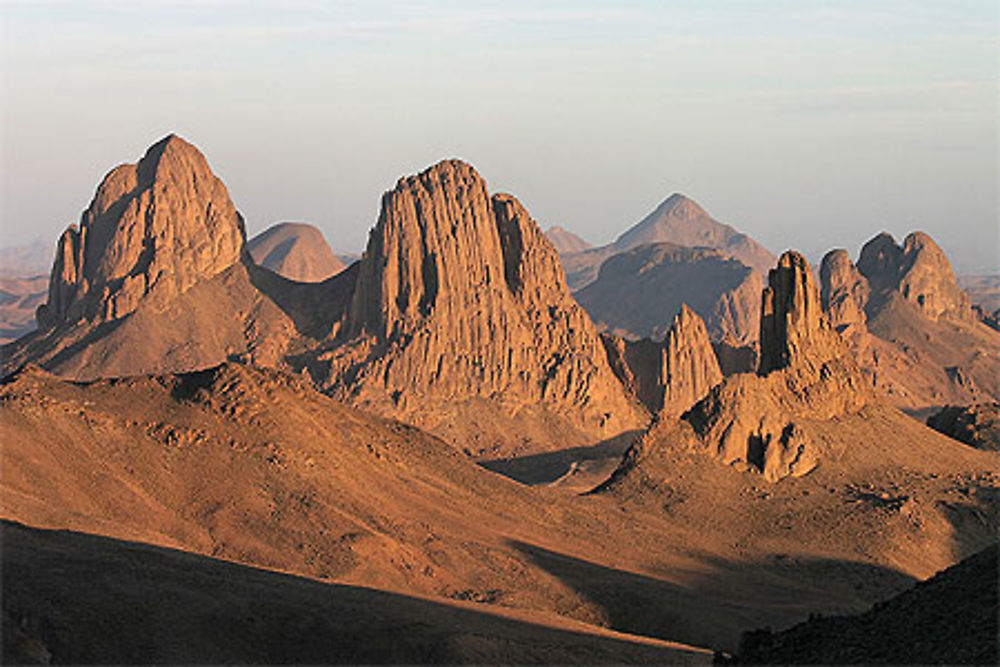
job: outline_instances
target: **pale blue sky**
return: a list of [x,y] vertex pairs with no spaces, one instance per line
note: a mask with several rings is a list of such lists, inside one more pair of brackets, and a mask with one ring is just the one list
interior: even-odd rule
[[87,206],[99,179],[116,164],[137,159],[148,145],[172,130],[203,149],[254,233],[281,219],[318,223],[338,251],[359,251],[378,213],[379,196],[399,178],[448,156],[473,163],[494,189],[518,195],[541,225],[562,224],[595,243],[610,240],[676,190],[701,202],[713,215],[752,234],[776,252],[794,246],[815,257],[832,246],[857,247],[882,228],[900,236],[919,227],[936,236],[962,272],[996,271],[998,196],[998,5],[997,1],[813,2],[323,2],[304,0],[276,3],[219,0],[3,2],[0,240],[5,244],[55,236]]

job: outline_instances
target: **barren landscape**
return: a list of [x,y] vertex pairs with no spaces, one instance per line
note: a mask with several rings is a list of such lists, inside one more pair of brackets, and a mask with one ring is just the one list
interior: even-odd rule
[[[569,291],[557,250],[514,196],[489,193],[485,180],[466,163],[444,160],[386,192],[364,256],[345,269],[313,229],[284,225],[251,245],[225,187],[193,144],[172,135],[153,145],[137,164],[117,167],[104,179],[84,216],[59,241],[38,329],[3,347],[0,429],[3,444],[4,656],[10,662],[614,662],[701,663],[765,646],[740,639],[757,628],[785,628],[816,615],[860,613],[996,543],[999,480],[994,419],[943,417],[924,423],[911,415],[949,403],[985,406],[997,400],[998,340],[958,286],[945,256],[927,235],[912,234],[901,248],[882,236],[866,245],[856,269],[847,257],[828,255],[817,279],[805,258],[789,250],[766,273],[740,263],[747,237],[716,249],[677,245],[686,238],[656,233],[660,218],[640,223],[652,243],[609,256],[593,286],[578,292],[584,305],[641,298],[652,270],[663,282],[638,321],[607,309],[600,332]],[[727,297],[708,276],[738,268],[741,298]],[[668,219],[670,229],[696,222],[699,209],[685,199],[688,215]],[[810,656],[808,639],[794,639],[797,659]],[[675,283],[687,292],[661,299]]]
[[1000,162],[997,96],[1000,19],[995,0],[802,3],[785,0],[563,1],[8,0],[0,10],[0,665],[623,665],[995,665],[1000,663]]

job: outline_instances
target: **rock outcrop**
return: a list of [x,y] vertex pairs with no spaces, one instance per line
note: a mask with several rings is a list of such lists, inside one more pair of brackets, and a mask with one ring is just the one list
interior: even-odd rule
[[867,280],[853,264],[846,249],[834,249],[823,257],[820,270],[821,298],[822,305],[835,329],[842,333],[859,329],[864,330],[866,326],[865,308],[871,291]]
[[723,379],[722,373],[702,319],[684,303],[675,317],[665,339],[659,343],[646,339],[631,341],[612,335],[603,334],[610,364],[624,385],[632,391],[652,413],[665,417],[678,417],[689,409]]
[[949,403],[967,404],[997,397],[996,377],[1000,372],[1000,360],[994,352],[1000,345],[1000,336],[978,312],[956,283],[952,269],[938,246],[924,233],[914,232],[899,246],[888,233],[879,234],[864,246],[856,268],[844,250],[833,250],[824,258],[820,273],[823,306],[834,327],[843,334],[868,382],[899,407],[917,411]]
[[152,146],[138,163],[118,166],[105,177],[79,224],[66,230],[59,240],[51,277],[47,303],[38,310],[38,322],[44,328],[84,319],[92,321],[114,321],[134,311],[142,300],[164,303],[189,289],[200,280],[214,277],[242,260],[245,238],[243,223],[221,181],[211,171],[203,155],[194,146],[172,134]]
[[786,252],[769,274],[768,287],[764,289],[761,318],[759,373],[764,375],[776,370],[789,369],[817,377],[822,368],[843,353],[843,347],[823,312],[818,291],[813,280],[811,270],[805,258],[798,253]]
[[317,285],[295,284],[252,264],[245,249],[243,224],[221,180],[212,173],[204,156],[185,140],[171,135],[151,146],[138,164],[126,164],[113,169],[102,181],[79,226],[70,228],[61,236],[48,285],[47,302],[37,308],[39,329],[4,347],[0,359],[0,368],[5,374],[30,361],[65,377],[82,380],[140,374],[190,371],[238,358],[269,366],[284,366],[286,353],[294,341],[299,352],[326,336],[343,309],[344,292],[353,287],[353,276]]
[[551,226],[545,231],[545,235],[560,255],[576,253],[591,249],[593,246],[579,236],[571,232],[560,226]]
[[658,341],[666,335],[669,321],[687,304],[705,320],[711,340],[735,347],[754,346],[759,330],[759,299],[763,284],[761,277],[749,267],[712,249],[687,247],[668,243],[653,243],[612,256],[601,267],[599,277],[574,295],[602,331],[633,339],[647,337]]
[[452,412],[463,402],[486,398],[509,414],[546,410],[586,433],[601,438],[640,426],[645,420],[641,407],[630,401],[608,366],[599,337],[586,314],[569,295],[556,252],[519,202],[509,195],[490,195],[485,182],[470,165],[454,160],[441,162],[416,176],[404,178],[383,197],[382,209],[361,263],[349,313],[332,350],[321,359],[329,364],[325,383],[336,393],[371,409],[405,418],[440,433],[461,419]]
[[251,239],[246,246],[255,263],[293,281],[302,282],[322,282],[346,268],[344,263],[333,253],[319,229],[309,224],[286,222],[274,225]]
[[978,449],[1000,451],[1000,403],[993,402],[966,406],[946,406],[927,419],[927,425],[941,433]]
[[858,262],[858,269],[867,279],[873,290],[873,299],[868,308],[877,308],[894,295],[898,295],[927,318],[934,320],[944,317],[966,321],[973,320],[969,298],[958,286],[950,264],[940,247],[924,232],[913,232],[906,237],[902,246],[897,245],[891,235],[882,232],[863,247]]
[[830,420],[858,413],[872,399],[866,384],[854,365],[840,336],[834,331],[821,308],[820,297],[808,263],[799,253],[787,251],[769,274],[768,286],[763,292],[761,312],[760,357],[757,373],[737,374],[726,378],[677,420],[660,420],[630,452],[615,477],[620,478],[658,447],[686,446],[709,454],[727,464],[758,472],[770,481],[807,474],[830,454],[828,438],[819,434]]

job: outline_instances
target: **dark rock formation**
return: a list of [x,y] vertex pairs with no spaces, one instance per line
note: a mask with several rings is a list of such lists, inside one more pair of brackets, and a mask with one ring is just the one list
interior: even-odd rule
[[1000,451],[1000,403],[984,403],[968,406],[946,406],[927,419],[928,426],[950,437],[979,449]]

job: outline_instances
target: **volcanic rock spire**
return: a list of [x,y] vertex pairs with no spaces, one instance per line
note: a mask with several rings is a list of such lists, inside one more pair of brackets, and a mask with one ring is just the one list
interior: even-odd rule
[[518,201],[510,195],[490,195],[485,182],[470,165],[451,159],[402,180],[383,197],[382,209],[361,263],[349,313],[340,335],[345,344],[330,354],[329,384],[360,404],[414,421],[429,428],[463,400],[490,399],[510,414],[542,408],[563,417],[585,432],[595,434],[617,433],[643,424],[642,408],[629,401],[607,364],[600,341],[591,321],[570,295],[554,248]]
[[245,238],[243,224],[222,182],[212,173],[205,158],[194,146],[172,134],[150,147],[138,164],[122,164],[106,175],[78,225],[65,230],[59,241],[51,277],[47,304],[39,308],[38,319],[42,328],[83,318],[94,322],[118,319],[134,311],[142,299],[166,301],[186,291],[202,278],[212,277],[242,260]]

